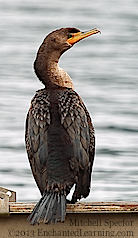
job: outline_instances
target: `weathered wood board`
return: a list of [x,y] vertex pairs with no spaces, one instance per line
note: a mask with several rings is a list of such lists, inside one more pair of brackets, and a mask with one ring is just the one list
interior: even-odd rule
[[17,203],[9,202],[9,216],[5,217],[0,215],[0,238],[4,238],[13,237],[13,238],[20,237],[28,238],[29,237],[35,237],[68,238],[73,238],[77,237],[82,238],[86,237],[89,238],[105,238],[109,237],[130,238],[138,238],[138,203],[122,203],[118,202],[114,203],[78,203],[74,205],[67,205],[67,214],[66,221],[63,223],[51,224],[49,225],[41,223],[38,225],[33,226],[28,223],[27,220],[28,215],[32,210],[35,204],[33,203],[29,204],[25,203]]

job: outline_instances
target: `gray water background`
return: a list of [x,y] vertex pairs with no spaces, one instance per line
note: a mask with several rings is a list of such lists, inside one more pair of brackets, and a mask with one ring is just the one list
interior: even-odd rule
[[76,90],[82,98],[86,105],[92,117],[96,132],[96,154],[92,179],[92,191],[86,201],[138,201],[138,0],[97,1],[83,0],[78,1],[74,0],[67,1],[61,0],[53,0],[49,1],[45,0],[0,0],[0,185],[16,191],[18,201],[37,201],[40,197],[39,191],[32,176],[25,149],[24,136],[25,119],[30,103],[31,99],[37,90],[44,87],[36,77],[33,71],[33,63],[39,46],[46,35],[50,32],[58,28],[71,26],[79,28],[83,31],[97,27],[101,30],[102,34],[98,34],[90,37],[80,42],[62,56],[60,60],[60,66],[64,68],[72,77]]

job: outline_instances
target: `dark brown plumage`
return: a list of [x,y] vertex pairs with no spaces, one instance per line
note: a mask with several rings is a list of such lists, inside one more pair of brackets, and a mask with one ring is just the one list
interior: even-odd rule
[[[41,222],[47,223],[61,221],[65,221],[66,209],[66,197],[73,185],[75,184],[75,190],[71,202],[75,203],[79,199],[87,197],[90,190],[91,174],[94,157],[95,143],[94,129],[88,112],[79,95],[74,91],[74,87],[70,76],[62,69],[58,65],[58,60],[63,52],[72,47],[72,45],[81,39],[88,36],[82,36],[87,33],[81,33],[77,28],[63,28],[49,34],[40,47],[34,64],[35,71],[39,79],[45,86],[45,88],[37,91],[31,102],[31,106],[28,113],[26,123],[26,133],[25,137],[28,156],[32,171],[42,197],[34,209],[28,220],[31,220],[31,224],[35,224]],[[91,34],[94,34],[100,32],[95,28]]]

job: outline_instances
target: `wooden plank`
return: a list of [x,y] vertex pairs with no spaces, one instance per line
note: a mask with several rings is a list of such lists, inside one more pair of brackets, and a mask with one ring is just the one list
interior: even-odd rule
[[12,238],[20,237],[29,238],[35,237],[50,238],[73,238],[77,237],[81,238],[85,237],[90,238],[107,238],[111,237],[122,238],[138,238],[138,215],[133,213],[92,213],[73,213],[67,214],[66,218],[64,223],[60,222],[56,224],[51,224],[47,225],[43,223],[33,226],[27,221],[28,214],[23,213],[19,214],[13,214],[8,217],[0,217],[0,237],[3,238],[14,237]]
[[28,213],[30,214],[36,203],[25,203],[9,202],[10,213],[10,217],[4,217],[0,216],[0,230],[3,238],[12,237],[22,237],[26,238],[31,237],[57,237],[61,238],[80,237],[85,237],[90,238],[95,237],[118,237],[122,238],[127,237],[131,237],[138,238],[138,202],[106,202],[96,203],[98,202],[85,203],[67,204],[67,213],[66,218],[64,223],[50,224],[48,225],[41,223],[38,225],[33,226],[27,221]]
[[[99,202],[83,203],[79,203],[81,202],[74,204],[67,204],[67,210],[66,208],[67,213],[121,213],[138,213],[138,202],[103,202],[97,203]],[[15,213],[31,213],[36,203],[24,203],[10,202],[9,204],[9,208],[10,214]]]
[[0,216],[7,215],[9,214],[9,196],[3,192],[0,191]]
[[0,186],[0,192],[2,192],[8,195],[9,197],[9,201],[12,202],[16,202],[16,192],[14,191]]

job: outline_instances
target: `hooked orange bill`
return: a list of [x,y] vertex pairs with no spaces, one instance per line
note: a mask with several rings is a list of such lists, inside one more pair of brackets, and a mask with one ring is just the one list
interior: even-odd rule
[[94,34],[101,33],[99,29],[95,28],[89,31],[83,32],[72,33],[71,35],[73,36],[71,37],[67,40],[68,43],[72,45],[81,40],[85,38]]

